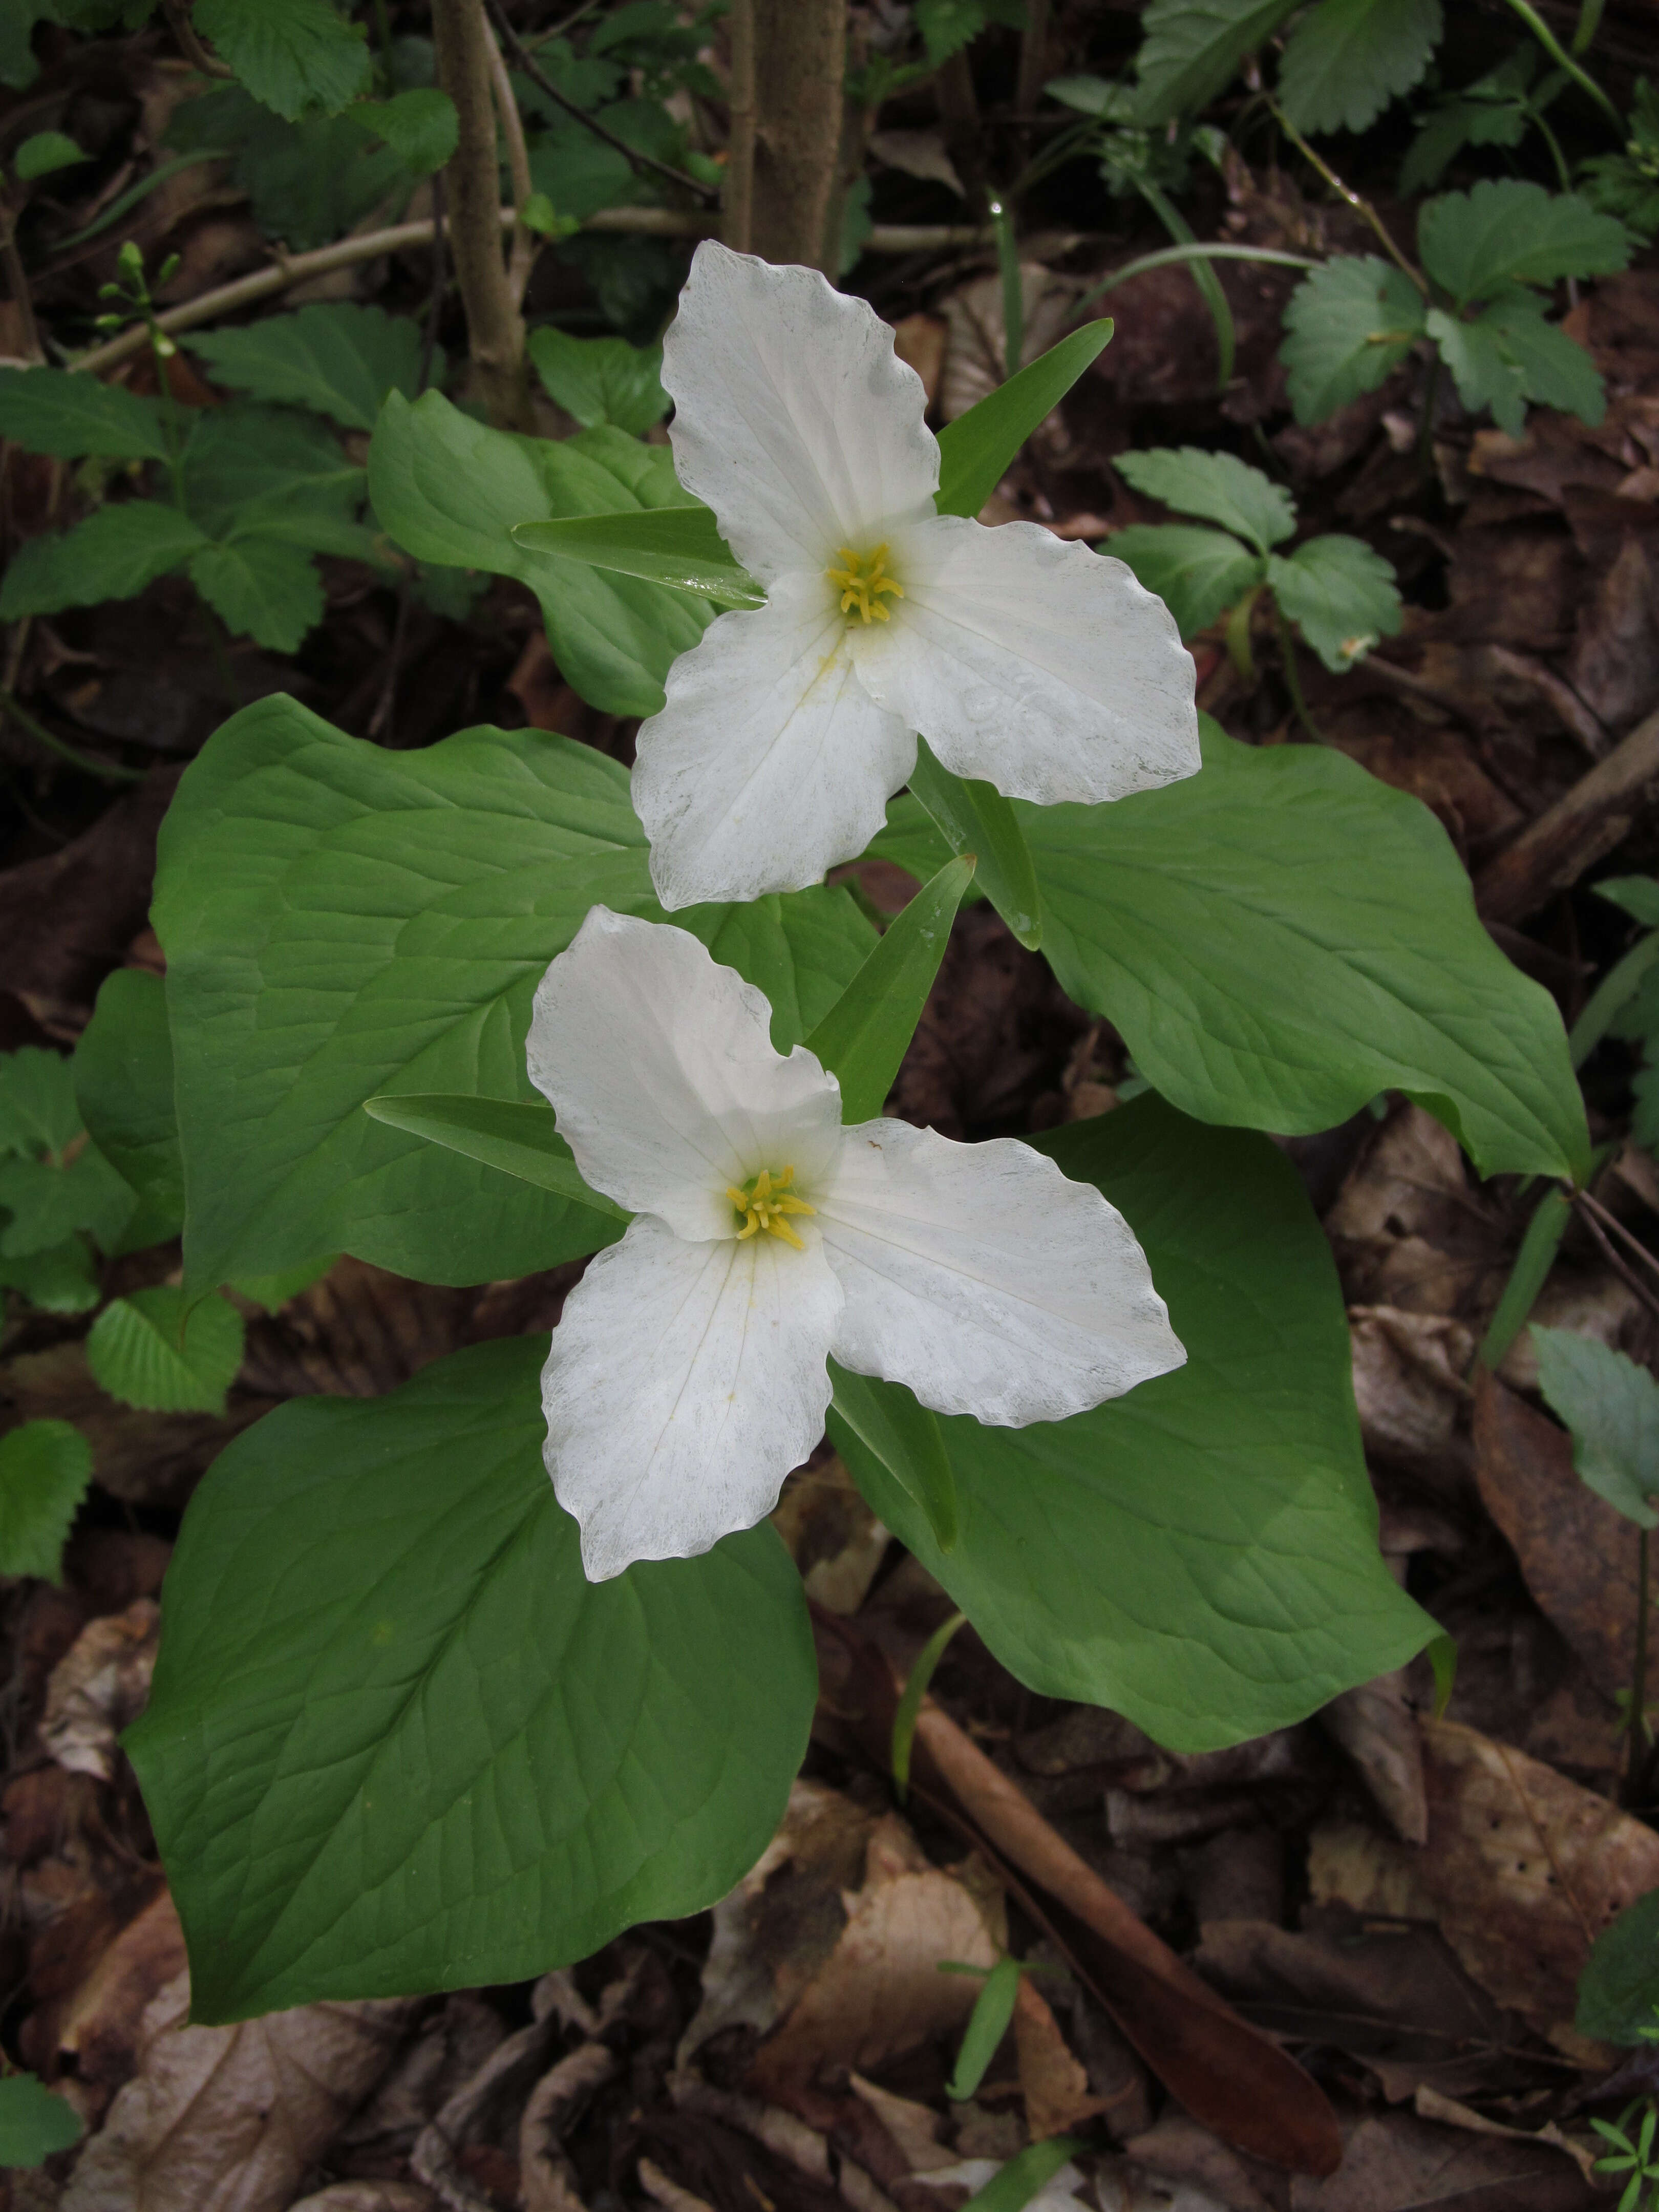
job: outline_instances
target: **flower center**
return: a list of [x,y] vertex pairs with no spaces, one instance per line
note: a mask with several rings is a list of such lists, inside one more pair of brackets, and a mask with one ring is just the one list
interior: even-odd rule
[[804,1250],[804,1242],[788,1224],[787,1216],[812,1215],[816,1209],[789,1190],[793,1173],[793,1165],[787,1165],[775,1176],[770,1170],[763,1170],[744,1186],[727,1186],[726,1194],[743,1224],[736,1232],[737,1241],[744,1241],[763,1231]]
[[887,543],[883,543],[864,555],[845,546],[839,550],[836,557],[842,566],[830,568],[825,574],[841,591],[840,608],[844,616],[858,616],[866,626],[873,619],[886,623],[891,615],[881,595],[904,596],[902,586],[886,572]]

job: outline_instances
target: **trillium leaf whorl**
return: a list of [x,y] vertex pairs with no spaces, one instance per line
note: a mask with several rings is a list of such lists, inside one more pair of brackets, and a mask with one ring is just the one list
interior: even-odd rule
[[653,881],[665,908],[801,889],[864,850],[914,765],[918,732],[951,771],[1042,804],[1106,801],[1191,775],[1199,767],[1192,663],[1165,609],[1121,564],[1023,522],[994,528],[935,510],[940,448],[926,425],[924,389],[868,303],[836,293],[816,270],[770,265],[708,240],[699,247],[665,350],[663,380],[677,404],[670,434],[680,483],[712,507],[726,544],[769,594],[765,607],[722,615],[669,672],[665,708],[641,727],[632,793],[651,843]]
[[1012,1139],[970,1146],[884,1118],[842,1127],[839,1084],[804,1046],[781,1056],[770,1044],[768,1001],[687,932],[595,908],[538,988],[528,1043],[528,1065],[587,1184],[636,1213],[623,1241],[599,1255],[567,1302],[543,1376],[547,1463],[560,1504],[580,1523],[585,1572],[604,1581],[637,1560],[694,1556],[767,1515],[787,1475],[818,1443],[831,1391],[828,1363],[908,1385],[928,1408],[1008,1426],[1066,1418],[1181,1365],[1185,1357],[1132,1231],[1096,1188],[1069,1181],[1052,1161]]

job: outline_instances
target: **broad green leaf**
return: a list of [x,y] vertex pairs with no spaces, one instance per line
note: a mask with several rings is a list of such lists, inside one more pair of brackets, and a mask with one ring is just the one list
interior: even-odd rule
[[1267,562],[1267,579],[1281,607],[1329,669],[1340,673],[1350,669],[1382,636],[1397,635],[1404,617],[1392,563],[1360,539],[1334,533],[1308,540],[1286,556],[1273,555]]
[[1293,293],[1284,313],[1287,334],[1279,352],[1286,368],[1288,392],[1297,422],[1317,423],[1363,394],[1376,389],[1404,359],[1424,329],[1425,301],[1406,275],[1377,256],[1335,258],[1306,276]]
[[1659,879],[1649,877],[1630,877],[1604,880],[1592,886],[1597,896],[1620,907],[1646,928],[1659,928]]
[[937,1415],[919,1403],[909,1390],[850,1372],[831,1360],[832,1401],[827,1422],[831,1440],[844,1455],[849,1434],[878,1463],[921,1511],[939,1550],[948,1553],[955,1547],[959,1524],[954,1476]]
[[1109,342],[1115,327],[1110,319],[1098,319],[1077,330],[973,406],[939,434],[940,480],[934,504],[939,514],[975,517],[991,496],[1028,437],[1051,412]]
[[123,1232],[136,1207],[133,1192],[93,1144],[71,1145],[65,1162],[15,1157],[0,1161],[0,1255],[9,1261],[52,1252],[81,1231],[91,1234],[101,1249],[110,1252],[123,1244]]
[[[219,730],[187,771],[162,831],[155,921],[165,944],[189,1210],[186,1275],[192,1290],[344,1251],[429,1281],[468,1283],[520,1275],[595,1249],[595,1214],[364,1115],[363,1102],[390,1091],[534,1100],[523,1056],[533,988],[596,902],[656,919],[642,831],[629,802],[627,770],[589,747],[538,732],[466,732],[423,750],[395,753],[346,736],[280,696],[249,708]],[[874,936],[843,890],[819,890],[738,908],[702,908],[676,915],[772,1001],[775,1042],[786,1052],[821,1018],[865,958]]]
[[63,1549],[92,1475],[92,1451],[85,1438],[70,1423],[55,1419],[27,1420],[0,1437],[0,1577],[30,1575],[60,1583]]
[[234,636],[246,635],[270,651],[292,654],[325,612],[325,596],[320,578],[306,551],[266,537],[246,537],[203,548],[189,562],[190,579]]
[[222,1413],[226,1393],[240,1364],[244,1339],[243,1316],[222,1297],[214,1293],[194,1303],[176,1285],[136,1291],[112,1303],[94,1323],[86,1342],[87,1362],[95,1382],[110,1395],[143,1410],[159,1412],[198,1411]]
[[204,531],[173,507],[146,499],[102,507],[66,533],[29,540],[18,549],[0,583],[0,620],[135,597],[157,579],[185,564],[207,542]]
[[1143,586],[1164,601],[1185,639],[1196,635],[1240,599],[1260,580],[1263,562],[1227,532],[1188,525],[1135,525],[1115,532],[1103,549],[1110,556],[1125,562]]
[[1572,1433],[1574,1468],[1588,1487],[1644,1529],[1659,1527],[1659,1514],[1652,1501],[1659,1496],[1659,1381],[1625,1354],[1595,1339],[1569,1330],[1534,1325],[1531,1334],[1538,1361],[1540,1387],[1547,1401]]
[[1526,374],[1504,341],[1504,333],[1483,317],[1470,322],[1439,308],[1430,309],[1425,326],[1454,378],[1461,403],[1472,414],[1489,410],[1498,427],[1512,436],[1519,436],[1525,422]]
[[0,1055],[0,1157],[14,1152],[30,1158],[62,1152],[83,1127],[71,1061],[62,1054],[30,1045]]
[[1152,0],[1141,17],[1145,36],[1135,61],[1140,85],[1136,116],[1142,124],[1156,126],[1195,112],[1228,86],[1247,55],[1262,46],[1291,10],[1296,0]]
[[1012,2021],[1018,1993],[1021,1968],[1018,1960],[1004,1956],[988,1973],[979,1993],[963,2036],[952,2077],[945,2092],[951,2103],[966,2102],[975,2095]]
[[450,95],[436,88],[418,87],[399,92],[388,100],[356,100],[345,112],[392,149],[412,175],[425,176],[443,167],[453,155],[459,138],[459,116]]
[[365,27],[347,21],[327,0],[195,0],[192,21],[198,33],[211,43],[251,94],[289,122],[313,107],[333,115],[368,89],[371,70]]
[[1469,192],[1445,194],[1424,204],[1419,216],[1418,240],[1424,271],[1460,307],[1497,293],[1511,283],[1549,284],[1565,276],[1585,277],[1613,272],[1626,266],[1631,249],[1630,237],[1618,219],[1599,213],[1577,194],[1551,193],[1534,183],[1511,178],[1479,181]]
[[89,1249],[80,1236],[73,1236],[47,1250],[15,1257],[0,1256],[0,1290],[16,1291],[27,1304],[46,1312],[67,1315],[89,1312],[100,1303],[100,1292]]
[[547,325],[531,332],[527,343],[531,359],[549,395],[585,428],[608,423],[630,434],[641,435],[665,416],[670,400],[660,382],[661,347],[637,348],[617,337],[579,338]]
[[93,158],[78,146],[74,140],[59,131],[49,131],[27,137],[17,147],[12,162],[17,180],[27,183],[68,167],[78,165]]
[[1559,325],[1545,320],[1540,300],[1518,287],[1492,301],[1480,319],[1480,326],[1495,334],[1504,352],[1520,369],[1526,397],[1533,402],[1573,412],[1591,427],[1599,425],[1607,411],[1604,380],[1589,354]]
[[338,1255],[330,1255],[313,1261],[266,1275],[235,1277],[228,1286],[235,1295],[274,1314],[325,1276],[336,1263]]
[[32,2169],[40,2167],[50,2155],[72,2148],[85,2134],[84,2124],[68,2101],[47,2088],[33,2073],[17,2073],[0,2079],[0,2169]]
[[591,1227],[596,1243],[611,1242],[631,1217],[626,1209],[588,1187],[575,1166],[568,1145],[556,1132],[552,1109],[544,1103],[457,1096],[412,1094],[368,1099],[363,1109],[375,1120],[446,1146],[471,1159],[481,1161],[606,1218]]
[[395,390],[411,398],[416,390],[423,340],[420,325],[410,317],[389,315],[379,307],[342,301],[309,305],[293,313],[267,317],[245,327],[193,334],[183,342],[203,359],[216,382],[250,394],[256,399],[304,406],[349,428],[372,431],[387,392]]
[[436,1362],[385,1399],[291,1401],[228,1448],[191,1502],[163,1596],[163,1647],[147,1713],[126,1737],[187,1935],[195,2019],[219,2022],[304,2002],[513,1982],[590,1954],[635,1922],[692,1914],[727,1893],[772,1836],[806,1743],[817,1684],[799,1581],[775,1532],[763,1524],[696,1559],[641,1565],[598,1586],[582,1577],[574,1523],[559,1509],[542,1462],[541,1339],[485,1345]]
[[159,403],[80,373],[47,368],[3,367],[0,368],[0,435],[30,451],[73,459],[87,455],[118,461],[165,459],[167,450]]
[[184,1220],[184,1180],[173,1097],[173,1069],[163,981],[158,975],[127,968],[110,975],[100,988],[91,1022],[78,1042],[72,1066],[76,1097],[89,1134],[114,1170],[139,1194],[141,1204],[122,1233],[124,1249],[136,1249],[179,1234]]
[[842,1440],[842,1454],[876,1511],[950,1593],[1000,1661],[1039,1694],[1110,1705],[1173,1749],[1197,1753],[1294,1723],[1343,1689],[1404,1662],[1435,1631],[1383,1567],[1352,1394],[1347,1322],[1330,1249],[1294,1170],[1267,1137],[1204,1128],[1152,1097],[1034,1141],[1076,1180],[1096,1182],[1135,1230],[1188,1357],[1184,1367],[1073,1419],[1010,1431],[956,1417],[940,1422],[960,1503],[960,1538],[948,1555],[934,1542],[925,1517],[854,1436]]
[[1659,1890],[1656,1888],[1632,1902],[1595,1940],[1579,1981],[1575,2025],[1579,2035],[1620,2045],[1650,2045],[1650,2032],[1659,2019]]
[[1476,917],[1468,878],[1443,830],[1427,809],[1328,749],[1243,746],[1202,717],[1203,772],[1166,789],[1094,808],[1018,806],[1042,890],[1045,952],[1070,996],[1119,1027],[1140,1071],[1176,1104],[1202,1119],[1292,1133],[1333,1127],[1385,1089],[1403,1090],[1453,1130],[1481,1170],[1569,1174],[1589,1151],[1583,1110],[1555,1002],[1500,953]]
[[952,921],[975,872],[975,858],[965,854],[952,860],[929,880],[897,915],[842,995],[805,1040],[806,1046],[840,1082],[844,1123],[854,1125],[879,1115],[915,1030],[945,953]]
[[1395,96],[1405,94],[1424,76],[1443,28],[1440,0],[1322,0],[1291,31],[1279,70],[1279,93],[1290,121],[1304,133],[1366,129]]
[[711,510],[699,505],[520,523],[510,532],[514,543],[531,556],[544,555],[701,595],[730,606],[757,606],[764,603],[765,592],[730,555]]
[[918,741],[918,753],[909,787],[955,855],[974,854],[976,861],[975,881],[1021,944],[1035,951],[1042,940],[1042,902],[1030,852],[1012,804],[987,781],[959,778],[940,765],[924,738]]
[[396,542],[422,561],[515,576],[538,594],[560,671],[583,697],[608,712],[648,716],[663,706],[662,682],[675,657],[696,643],[714,612],[705,599],[629,576],[615,576],[526,550],[509,534],[523,522],[689,504],[673,477],[671,455],[605,427],[557,444],[489,429],[429,391],[411,406],[397,392],[387,398],[368,458],[371,495],[380,523]]
[[1297,511],[1290,492],[1232,454],[1189,447],[1128,452],[1115,458],[1115,467],[1136,490],[1177,511],[1217,523],[1263,553],[1295,532]]

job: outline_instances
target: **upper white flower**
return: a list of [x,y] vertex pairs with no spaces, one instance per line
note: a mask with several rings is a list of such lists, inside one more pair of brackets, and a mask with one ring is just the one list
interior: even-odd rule
[[893,332],[864,301],[839,294],[814,270],[772,266],[709,241],[699,246],[665,349],[662,380],[676,404],[670,432],[679,481],[710,507],[733,554],[769,591],[763,608],[722,615],[669,672],[665,707],[641,729],[632,796],[650,841],[652,878],[666,908],[800,889],[863,852],[883,823],[887,799],[909,779],[920,731],[946,769],[1037,803],[1105,801],[1184,777],[1199,769],[1194,665],[1165,607],[1121,564],[1024,522],[994,527],[934,512],[940,449],[924,422],[924,386],[894,352]]
[[1067,1417],[1182,1364],[1185,1358],[1133,1231],[1094,1187],[1069,1181],[1053,1161],[1014,1139],[967,1145],[889,1119],[842,1127],[839,1085],[803,1046],[782,1058],[771,1045],[768,1000],[686,932],[599,908],[549,969],[536,996],[527,1061],[587,1182],[637,1214],[620,1243],[599,1253],[567,1301],[544,1373],[547,1462],[560,1503],[580,1522],[586,1574],[603,1581],[636,1560],[695,1555],[769,1512],[785,1477],[818,1443],[831,1390],[825,1361],[907,1384],[927,1407],[1009,1427]]

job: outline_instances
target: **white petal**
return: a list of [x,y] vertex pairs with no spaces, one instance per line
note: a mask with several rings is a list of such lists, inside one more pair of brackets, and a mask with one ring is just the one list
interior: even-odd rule
[[558,1126],[587,1182],[631,1210],[655,1214],[687,1239],[727,1238],[735,1219],[726,1190],[767,1169],[794,1168],[798,1186],[818,1186],[829,1178],[842,1146],[839,1085],[801,1045],[785,1060],[771,1046],[768,1000],[685,931],[593,907],[570,946],[552,962],[537,992],[526,1053],[531,1078],[555,1107]]
[[823,1246],[847,1294],[833,1355],[850,1370],[905,1383],[933,1409],[1006,1427],[1067,1417],[1185,1363],[1143,1253],[1127,1224],[1094,1187],[1068,1180],[1054,1161],[1013,1139],[965,1145],[886,1118],[849,1127],[837,1178],[817,1203]]
[[764,583],[797,568],[818,573],[843,543],[862,550],[892,520],[932,514],[939,465],[937,442],[924,424],[925,393],[919,376],[895,356],[893,333],[866,301],[836,293],[819,272],[796,266],[775,267],[708,240],[697,248],[675,321],[665,337],[662,381],[676,404],[670,433],[679,482],[713,508],[735,556]]
[[747,900],[820,882],[831,866],[861,854],[884,823],[887,800],[909,777],[916,757],[914,732],[871,700],[858,679],[831,588],[819,578],[790,577],[775,586],[767,606],[719,617],[696,647],[677,659],[666,680],[667,705],[640,729],[632,797],[651,844],[651,871],[659,899],[670,910],[705,901]]
[[1027,523],[988,527],[963,518],[938,517],[893,535],[890,568],[904,586],[890,622],[848,629],[860,673],[871,695],[923,734],[944,764],[958,775],[989,780],[1006,795],[1043,803],[1104,801],[1182,778],[1200,768],[1194,698],[1195,667],[1167,610],[1122,564]]
[[815,1234],[800,1251],[763,1235],[745,1243],[685,1243],[654,1219],[634,1221],[621,1243],[599,1254],[566,1303],[543,1375],[547,1465],[560,1503],[581,1525],[583,1567],[590,1581],[607,1580],[636,1560],[695,1556],[770,1512],[785,1477],[819,1442],[830,1394],[826,1358],[842,1295]]

